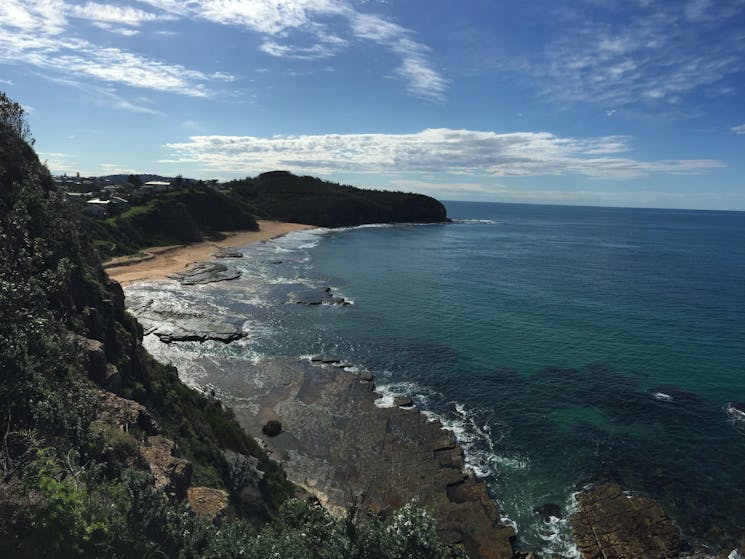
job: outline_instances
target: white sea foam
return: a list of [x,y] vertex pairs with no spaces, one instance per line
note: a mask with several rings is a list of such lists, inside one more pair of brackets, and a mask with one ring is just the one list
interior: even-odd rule
[[670,395],[663,392],[653,392],[652,396],[657,400],[666,402],[670,402],[674,400],[674,398]]
[[735,407],[734,403],[730,402],[727,405],[726,410],[727,414],[732,420],[736,421],[745,422],[745,412]]
[[577,499],[578,492],[570,494],[569,498],[563,504],[562,508],[564,512],[561,518],[554,516],[549,516],[548,519],[544,519],[537,528],[536,534],[540,541],[540,557],[552,557],[564,559],[581,559],[582,556],[573,539],[569,520],[570,516],[579,510]]
[[495,225],[501,222],[488,219],[459,219],[457,218],[452,220],[455,224],[476,224]]

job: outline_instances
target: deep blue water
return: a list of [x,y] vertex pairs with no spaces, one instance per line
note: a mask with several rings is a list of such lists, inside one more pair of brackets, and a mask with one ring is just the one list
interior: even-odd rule
[[[405,225],[305,232],[247,249],[242,265],[246,289],[211,287],[185,294],[191,298],[207,297],[248,320],[245,326],[252,336],[226,351],[254,356],[332,354],[373,371],[384,390],[415,393],[419,406],[436,413],[457,432],[467,449],[471,466],[489,479],[492,494],[518,529],[523,544],[573,556],[565,520],[544,524],[532,509],[549,501],[571,510],[572,493],[591,481],[616,480],[628,490],[658,498],[687,534],[711,540],[740,537],[745,531],[745,424],[728,406],[729,401],[745,401],[745,213],[548,206],[451,202],[446,204],[455,224]],[[300,288],[329,286],[355,305],[308,307],[290,302]]]

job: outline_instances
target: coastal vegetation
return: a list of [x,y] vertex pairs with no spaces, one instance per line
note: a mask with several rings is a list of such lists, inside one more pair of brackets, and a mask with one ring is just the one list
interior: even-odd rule
[[[464,556],[460,550],[439,544],[432,515],[412,503],[389,515],[377,515],[355,507],[343,518],[332,518],[316,501],[295,499],[302,494],[251,437],[245,433],[219,401],[181,384],[176,369],[155,362],[142,347],[142,326],[124,309],[124,294],[119,284],[107,278],[91,239],[100,229],[81,227],[80,209],[66,200],[32,148],[22,107],[1,95],[0,106],[0,384],[0,557],[196,557],[439,558]],[[114,218],[111,244],[130,238],[132,247],[155,240],[170,240],[154,225],[168,216],[167,202],[179,212],[188,211],[194,224],[212,231],[227,222],[215,220],[227,206],[224,196],[196,188],[150,202]],[[238,205],[231,227],[256,225]],[[180,240],[182,231],[168,233]],[[210,496],[206,503],[194,495]]]
[[327,227],[336,227],[378,223],[405,222],[431,223],[447,221],[447,215],[444,207],[439,201],[424,195],[408,193],[363,189],[334,183],[308,176],[297,176],[285,171],[273,171],[250,178],[226,183],[234,199],[242,201],[252,208],[256,217]]
[[184,189],[152,195],[127,209],[118,215],[102,220],[84,216],[84,223],[90,232],[101,255],[105,258],[134,253],[145,247],[161,245],[170,245],[201,241],[207,238],[220,238],[220,231],[233,230],[258,230],[258,226],[249,208],[243,203],[205,185],[192,185]]

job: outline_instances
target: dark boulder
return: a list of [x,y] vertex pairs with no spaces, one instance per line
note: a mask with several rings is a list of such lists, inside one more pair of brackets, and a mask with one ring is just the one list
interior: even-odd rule
[[280,422],[276,420],[270,420],[262,427],[262,432],[266,435],[270,437],[274,437],[278,435],[282,432],[282,426]]

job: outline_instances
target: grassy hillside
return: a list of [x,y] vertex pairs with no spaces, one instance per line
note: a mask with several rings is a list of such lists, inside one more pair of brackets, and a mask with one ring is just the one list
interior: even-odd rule
[[90,231],[103,258],[133,253],[142,248],[153,246],[197,242],[207,238],[219,237],[219,231],[236,230],[258,230],[258,225],[246,205],[206,186],[194,186],[183,190],[155,195],[145,203],[131,207],[121,214],[103,221],[85,217],[86,226]]
[[333,183],[307,176],[298,176],[282,171],[274,171],[251,178],[228,183],[233,198],[245,203],[258,217],[328,227],[351,226],[372,223],[401,222],[442,222],[447,220],[446,210],[440,202],[424,195],[396,192],[363,189]]

